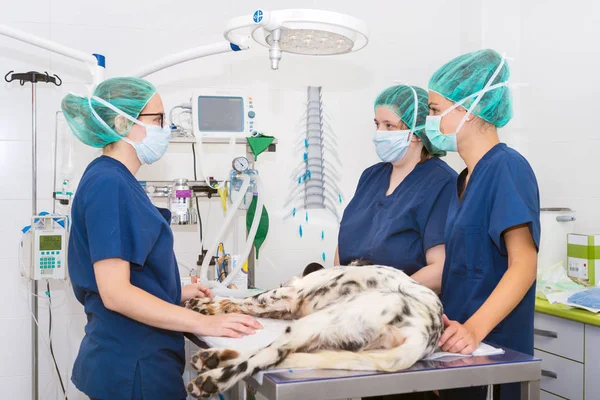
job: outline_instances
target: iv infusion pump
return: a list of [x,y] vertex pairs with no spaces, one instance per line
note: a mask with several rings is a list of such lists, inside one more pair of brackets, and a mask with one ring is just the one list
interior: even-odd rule
[[29,236],[31,247],[31,257],[29,264],[29,268],[24,269],[28,278],[33,280],[48,279],[53,279],[62,280],[66,279],[67,271],[67,226],[68,221],[66,216],[62,216],[46,214],[47,215],[38,215],[33,217]]

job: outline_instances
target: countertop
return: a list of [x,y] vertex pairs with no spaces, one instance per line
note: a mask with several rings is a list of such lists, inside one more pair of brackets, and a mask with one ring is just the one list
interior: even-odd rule
[[575,308],[560,304],[551,304],[546,300],[536,298],[535,305],[535,311],[546,314],[566,319],[595,326],[600,327],[600,315],[584,310]]

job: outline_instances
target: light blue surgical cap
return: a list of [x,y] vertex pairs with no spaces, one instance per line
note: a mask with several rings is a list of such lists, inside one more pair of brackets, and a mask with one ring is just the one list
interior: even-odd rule
[[[454,102],[459,102],[464,99],[469,98],[461,105],[468,110],[477,96],[472,96],[483,89],[502,62],[503,57],[496,51],[489,49],[485,49],[462,55],[445,64],[434,73],[429,82],[429,90],[436,92]],[[512,102],[509,87],[503,86],[485,93],[472,111],[473,114],[498,127],[504,127],[512,117]],[[510,74],[508,65],[506,61],[494,79],[492,85],[508,81]]]
[[[114,119],[118,114],[112,110],[93,99],[90,100],[86,97],[81,97],[70,93],[63,99],[61,107],[68,124],[75,136],[82,142],[92,147],[101,148],[122,138],[114,129]],[[95,88],[93,95],[103,99],[132,117],[137,119],[144,108],[156,92],[154,85],[143,79],[131,77],[121,77],[105,80]],[[93,115],[90,105],[99,116],[111,129],[109,129]]]
[[374,104],[374,108],[381,107],[387,108],[400,118],[405,125],[410,129],[412,129],[414,122],[415,101],[413,88],[417,95],[417,116],[414,134],[421,139],[428,152],[433,155],[445,155],[445,153],[436,149],[432,146],[424,132],[424,126],[426,117],[429,113],[428,104],[428,95],[427,91],[417,86],[400,85],[396,85],[383,90],[377,97]]

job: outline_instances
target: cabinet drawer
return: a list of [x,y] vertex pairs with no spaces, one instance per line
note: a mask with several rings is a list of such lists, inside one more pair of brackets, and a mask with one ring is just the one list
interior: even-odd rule
[[564,400],[564,398],[562,397],[560,397],[550,393],[543,390],[541,390],[540,393],[540,400]]
[[584,362],[584,324],[540,313],[536,313],[534,323],[534,348],[564,357],[580,362]]
[[584,383],[584,368],[583,364],[537,350],[534,351],[535,357],[542,358],[542,366],[541,389],[572,400],[579,400],[583,399]]

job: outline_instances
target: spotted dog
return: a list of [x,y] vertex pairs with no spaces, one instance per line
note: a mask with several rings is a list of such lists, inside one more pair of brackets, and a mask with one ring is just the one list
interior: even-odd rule
[[208,398],[233,386],[240,380],[272,367],[291,368],[313,368],[358,370],[399,371],[410,367],[419,360],[433,353],[443,330],[442,305],[437,295],[429,289],[417,283],[401,271],[386,266],[364,265],[359,262],[346,267],[316,270],[301,278],[295,278],[286,286],[244,299],[192,299],[184,303],[185,307],[206,315],[225,313],[242,313],[257,317],[294,320],[284,333],[271,345],[249,354],[240,354],[236,351],[225,349],[207,349],[192,356],[192,364],[199,372],[198,376],[186,386],[188,391],[194,398]]

